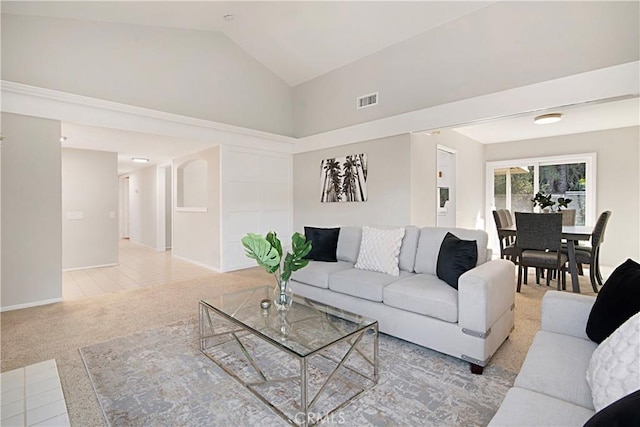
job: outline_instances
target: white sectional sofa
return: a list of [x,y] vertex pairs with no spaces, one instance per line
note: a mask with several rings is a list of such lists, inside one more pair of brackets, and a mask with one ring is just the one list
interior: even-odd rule
[[513,387],[509,391],[495,416],[490,422],[489,426],[581,426],[594,415],[595,411],[590,388],[586,379],[586,372],[592,355],[598,345],[587,337],[585,329],[590,312],[596,297],[548,291],[543,298],[542,307],[541,329],[536,335]]
[[[480,373],[491,357],[512,331],[514,322],[515,276],[513,264],[505,260],[490,260],[490,253],[487,249],[487,234],[480,230],[426,227],[421,229],[411,226],[406,227],[399,257],[400,274],[397,276],[353,268],[358,256],[362,233],[361,227],[347,226],[340,229],[337,250],[338,263],[311,261],[308,266],[293,273],[291,284],[295,294],[378,320],[380,332],[400,338],[470,362],[473,373]],[[447,231],[464,240],[477,240],[478,261],[476,266],[459,277],[457,290],[438,278],[436,268],[440,247]]]

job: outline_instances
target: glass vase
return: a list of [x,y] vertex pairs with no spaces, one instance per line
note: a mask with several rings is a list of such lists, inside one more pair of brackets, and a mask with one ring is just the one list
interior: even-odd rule
[[279,280],[276,285],[274,292],[274,297],[273,299],[274,305],[279,312],[285,312],[289,310],[293,302],[293,292],[287,281]]

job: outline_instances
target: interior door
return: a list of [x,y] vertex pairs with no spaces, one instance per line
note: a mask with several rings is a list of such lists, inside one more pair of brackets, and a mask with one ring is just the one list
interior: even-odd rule
[[437,205],[437,214],[436,219],[438,227],[456,227],[456,156],[454,151],[445,147],[438,146],[437,155],[437,195],[436,199]]

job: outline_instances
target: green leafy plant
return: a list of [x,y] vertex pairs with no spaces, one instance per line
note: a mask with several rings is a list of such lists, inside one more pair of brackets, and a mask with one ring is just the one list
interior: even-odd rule
[[311,250],[312,246],[312,242],[307,240],[303,234],[297,232],[292,235],[292,252],[287,252],[283,261],[283,251],[281,243],[275,232],[270,232],[264,237],[258,234],[249,233],[241,239],[247,257],[256,260],[257,264],[262,267],[270,274],[274,274],[278,283],[289,280],[292,273],[308,265],[309,260],[304,258]]
[[[543,210],[547,208],[551,208],[551,210],[556,203],[557,202],[552,200],[552,195],[550,194],[545,195],[541,192],[537,192],[531,202],[533,202],[533,207],[539,206]],[[558,205],[557,210],[559,211],[563,208],[567,209],[568,204],[572,202],[572,199],[565,198],[560,196],[557,200]]]
[[572,199],[564,198],[565,197],[560,197],[557,199],[558,207],[558,211],[560,211],[562,207],[563,208],[568,208],[568,203],[569,205],[572,201]]
[[531,198],[531,202],[533,202],[533,207],[539,206],[543,211],[545,208],[552,207],[555,203],[555,201],[551,200],[552,195],[546,195],[540,192],[538,192],[538,194],[537,192],[532,200]]

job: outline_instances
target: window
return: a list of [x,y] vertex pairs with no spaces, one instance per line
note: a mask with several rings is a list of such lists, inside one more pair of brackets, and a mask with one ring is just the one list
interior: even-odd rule
[[[595,173],[596,153],[578,155],[524,159],[517,159],[495,162],[488,162],[486,171],[487,183],[486,218],[488,218],[486,229],[492,239],[495,234],[492,212],[495,209],[508,209],[512,212],[534,212],[532,200],[537,192],[551,194],[554,201],[561,197],[571,200],[566,209],[576,209],[575,225],[591,225],[595,223]],[[495,251],[497,247],[497,239],[491,246]]]

